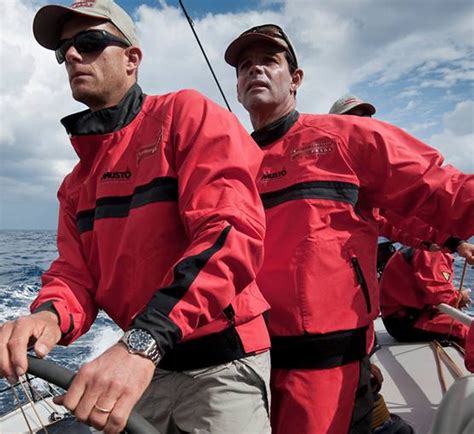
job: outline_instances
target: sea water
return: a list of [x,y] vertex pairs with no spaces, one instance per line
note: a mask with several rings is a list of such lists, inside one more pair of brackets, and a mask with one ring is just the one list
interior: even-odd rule
[[[46,270],[57,255],[55,231],[0,231],[0,323],[13,319],[21,315],[29,313],[29,306],[36,296],[40,286],[42,272]],[[88,333],[84,335],[67,348],[58,346],[48,355],[48,359],[52,360],[63,366],[72,370],[77,370],[83,363],[96,357],[117,341],[123,332],[109,319],[105,313],[101,312]],[[14,404],[12,397],[9,393],[1,393],[0,398],[0,415],[11,409]],[[8,385],[5,380],[0,379],[0,391]]]
[[[28,308],[39,290],[42,271],[46,270],[57,255],[55,231],[0,231],[0,323],[10,320],[29,312]],[[109,319],[105,313],[101,312],[89,332],[80,338],[67,348],[57,346],[50,354],[48,358],[72,370],[76,370],[84,363],[96,357],[116,342],[122,334],[118,327]],[[0,394],[0,415],[9,410],[14,404],[10,394]],[[464,259],[456,257],[455,264],[455,283],[457,287],[461,275]],[[474,270],[468,269],[465,277],[464,286],[474,288]],[[6,382],[0,378],[0,390],[7,386]]]

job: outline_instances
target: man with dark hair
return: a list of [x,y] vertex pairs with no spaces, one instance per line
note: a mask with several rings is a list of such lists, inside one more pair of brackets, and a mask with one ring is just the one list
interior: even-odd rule
[[44,356],[58,343],[68,345],[88,330],[101,308],[126,332],[119,342],[80,369],[67,393],[59,401],[79,419],[109,434],[122,431],[131,409],[141,397],[137,410],[162,432],[187,432],[218,433],[269,432],[269,338],[263,314],[269,307],[256,285],[256,275],[263,260],[264,214],[254,181],[263,155],[234,116],[193,90],[187,90],[160,96],[146,96],[136,82],[142,55],[131,18],[111,0],[76,1],[71,7],[48,5],[37,11],[33,26],[35,38],[42,46],[55,51],[58,62],[65,64],[73,97],[88,106],[88,110],[68,116],[62,120],[80,160],[59,189],[60,212],[58,234],[59,257],[42,276],[43,285],[31,308],[32,314],[0,326],[0,375],[14,382],[27,368],[26,350],[30,339],[38,356]]
[[[373,320],[378,313],[378,297],[375,264],[378,224],[371,216],[374,207],[392,210],[400,215],[416,215],[438,229],[464,238],[474,234],[474,176],[466,176],[450,166],[442,166],[443,158],[438,152],[394,126],[371,119],[354,116],[310,115],[297,113],[295,93],[303,81],[303,71],[299,68],[294,48],[281,28],[271,23],[251,28],[232,41],[225,52],[225,60],[237,70],[237,98],[249,113],[254,130],[252,136],[265,153],[257,183],[266,210],[267,226],[264,263],[257,280],[271,307],[269,325],[272,344],[272,428],[274,433],[338,434],[371,433],[372,395],[370,391],[368,355],[373,345]],[[469,262],[474,263],[472,252],[468,252]],[[297,68],[293,70],[287,56]]]

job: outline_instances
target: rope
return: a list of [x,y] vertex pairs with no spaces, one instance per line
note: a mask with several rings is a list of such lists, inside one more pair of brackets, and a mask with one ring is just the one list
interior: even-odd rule
[[15,397],[15,399],[17,402],[17,409],[21,409],[20,410],[27,425],[30,433],[33,434],[34,432],[28,420],[28,418],[24,411],[23,406],[20,399],[18,394],[16,391],[15,386],[12,386],[11,389]]
[[464,360],[465,354],[465,349],[460,345],[456,342],[454,341],[452,342],[451,343],[452,348],[453,346],[462,356]]
[[41,418],[38,412],[37,411],[36,406],[34,401],[34,397],[30,397],[30,396],[24,384],[25,380],[25,376],[21,376],[19,379],[19,383],[29,403],[43,430],[44,430],[45,434],[48,434],[48,431]]
[[[49,397],[53,397],[60,394],[53,395],[53,394],[48,387],[46,396],[40,393],[33,385],[31,380],[27,375],[27,379],[31,393],[33,401],[37,402],[41,401],[46,407],[49,407],[50,411],[57,413],[58,408],[50,401],[45,398]],[[52,385],[48,383],[46,383],[50,386]],[[34,376],[33,379],[35,378]]]
[[464,375],[462,371],[456,363],[440,344],[438,341],[435,341],[435,345],[436,345],[440,355],[446,365],[456,379],[463,377]]
[[[458,291],[458,294],[457,299],[455,304],[455,308],[458,308],[460,302],[462,297],[462,289],[467,267],[467,257],[464,262],[464,264],[462,274]],[[452,318],[449,331],[447,336],[447,340],[449,341],[452,331],[454,324],[454,318]]]
[[446,393],[447,389],[446,383],[443,372],[441,366],[441,362],[439,353],[438,348],[435,343],[437,343],[437,341],[436,341],[429,342],[435,356],[435,359],[437,368],[438,376],[443,395]]
[[[434,353],[436,362],[438,375],[443,395],[446,393],[447,389],[446,382],[442,368],[441,361],[443,361],[445,365],[451,373],[455,379],[463,377],[464,375],[462,371],[457,364],[445,350],[441,344],[436,340],[429,343]],[[457,345],[453,346],[462,354],[463,354],[462,348]]]
[[381,394],[377,394],[375,400],[373,408],[372,417],[372,430],[380,426],[384,423],[390,418],[390,414],[387,407],[383,397]]

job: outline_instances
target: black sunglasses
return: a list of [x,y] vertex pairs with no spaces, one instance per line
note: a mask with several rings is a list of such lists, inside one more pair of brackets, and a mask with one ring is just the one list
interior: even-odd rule
[[79,53],[90,53],[100,51],[111,45],[115,45],[127,47],[131,45],[129,42],[110,33],[104,30],[99,30],[88,30],[80,32],[70,39],[64,39],[59,42],[55,51],[56,58],[59,64],[63,63],[67,52],[71,46],[74,46]]
[[243,35],[250,33],[258,33],[266,35],[274,38],[278,38],[284,41],[288,48],[288,52],[293,59],[296,68],[298,65],[295,51],[289,39],[284,32],[279,26],[272,24],[265,24],[263,25],[256,26],[244,32]]

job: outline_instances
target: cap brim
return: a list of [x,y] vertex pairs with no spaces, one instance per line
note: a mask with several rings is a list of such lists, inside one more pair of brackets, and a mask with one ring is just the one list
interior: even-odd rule
[[366,102],[360,103],[356,102],[351,104],[344,107],[343,111],[339,111],[336,106],[336,110],[331,109],[329,113],[332,114],[349,114],[350,111],[356,108],[361,108],[367,112],[371,117],[376,111],[375,107],[371,104]]
[[357,104],[353,107],[351,108],[359,107],[365,109],[369,115],[374,115],[376,111],[375,107],[372,104],[368,103],[360,103],[362,104]]
[[241,36],[234,40],[226,49],[224,57],[226,62],[233,67],[237,67],[242,51],[250,45],[257,42],[265,42],[275,46],[280,47],[284,51],[288,51],[288,47],[283,43],[279,43],[275,38],[259,33],[249,33]]
[[70,15],[77,15],[106,20],[108,20],[108,18],[98,14],[86,13],[80,12],[74,9],[58,5],[48,5],[41,8],[34,17],[33,26],[33,33],[35,38],[39,44],[48,49],[55,50],[59,42],[63,25],[67,16]]

